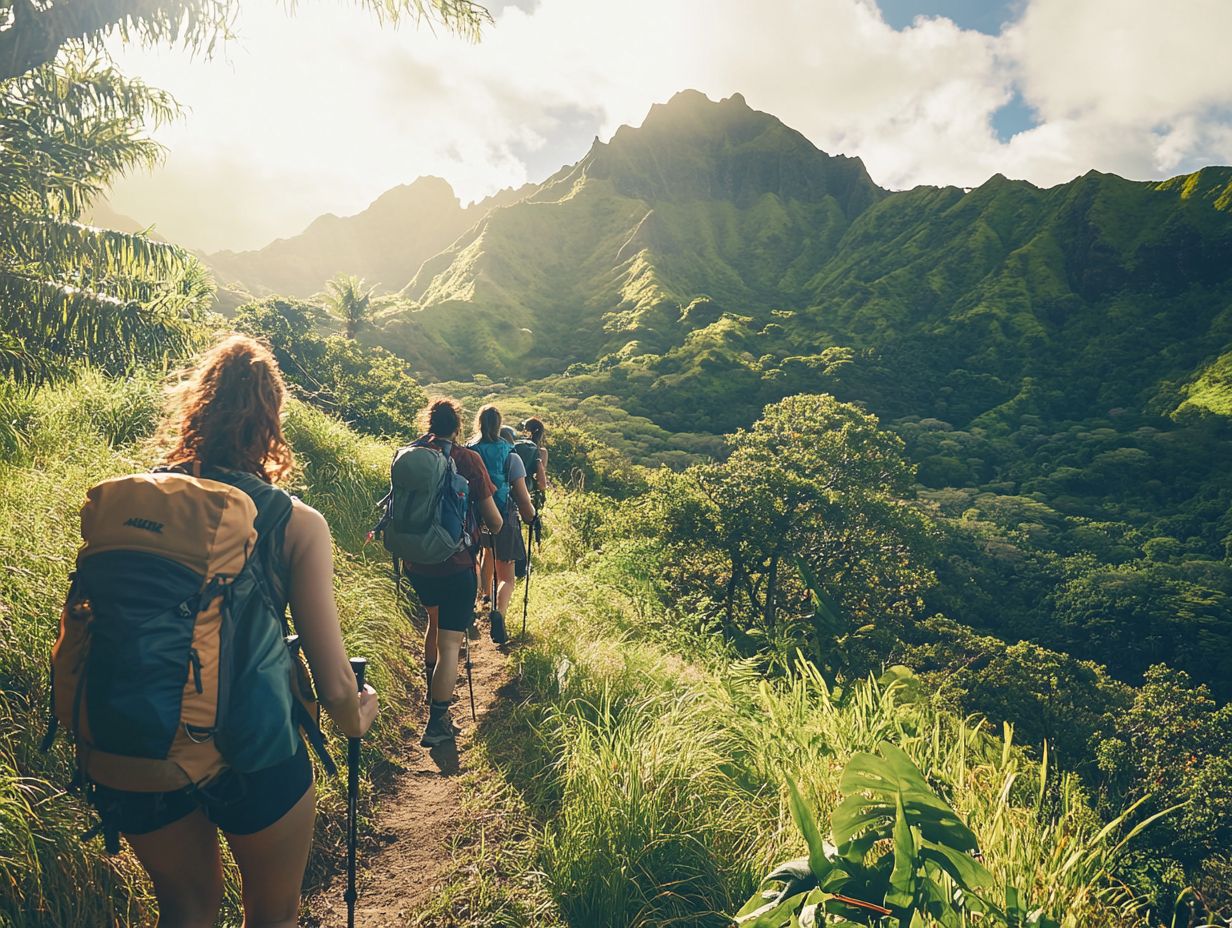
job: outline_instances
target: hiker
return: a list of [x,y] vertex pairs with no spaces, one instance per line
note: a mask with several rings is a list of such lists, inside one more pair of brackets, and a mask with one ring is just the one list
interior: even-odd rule
[[[425,665],[429,686],[429,719],[421,739],[422,746],[433,747],[455,739],[455,730],[447,714],[457,680],[458,658],[463,639],[474,620],[474,606],[477,590],[476,559],[473,547],[465,546],[440,563],[424,564],[402,561],[402,568],[428,614],[429,622],[425,638]],[[500,533],[503,520],[494,499],[495,488],[478,453],[457,443],[462,421],[462,409],[453,399],[436,397],[428,406],[423,423],[427,433],[415,443],[426,443],[449,456],[457,472],[467,483],[471,510],[490,531]]]
[[[545,502],[547,482],[546,471],[547,448],[541,447],[545,431],[542,421],[535,417],[531,417],[519,424],[518,428],[529,434],[529,438],[518,438],[513,430],[502,426],[502,436],[513,444],[514,450],[521,460],[527,473],[533,475],[531,483],[531,499],[537,513],[541,513]],[[523,557],[515,560],[515,577],[520,580],[527,577],[529,566],[528,551]],[[527,549],[533,540],[541,538],[541,516],[528,525]]]
[[[363,736],[378,714],[378,699],[371,686],[359,691],[343,645],[333,591],[332,539],[322,514],[274,486],[290,474],[294,460],[279,423],[286,392],[277,363],[267,348],[249,337],[231,335],[204,355],[168,405],[167,426],[174,444],[164,463],[173,471],[140,477],[148,487],[169,476],[180,492],[227,493],[237,486],[256,501],[257,525],[261,525],[259,497],[280,503],[284,518],[263,544],[240,548],[246,566],[250,551],[270,551],[267,590],[274,600],[269,639],[279,656],[287,654],[280,621],[288,604],[322,704],[346,736]],[[211,779],[171,791],[151,792],[118,788],[116,772],[109,784],[92,783],[93,800],[103,814],[103,828],[123,834],[152,880],[163,928],[207,928],[215,923],[224,890],[217,830],[222,830],[240,871],[247,928],[291,927],[297,924],[301,887],[312,839],[315,815],[313,769],[299,728],[292,728],[284,708],[279,733],[289,742],[290,759],[254,772],[238,773],[238,753],[229,756],[219,747],[225,767]],[[176,538],[167,525],[167,545],[207,545],[223,530],[220,524],[202,523],[199,538]],[[233,711],[245,688],[267,683],[254,677],[234,680],[229,703]],[[163,525],[132,518],[134,528],[162,533]],[[217,664],[205,663],[207,682],[219,687]],[[260,750],[262,745],[236,744],[236,750]],[[202,664],[194,663],[200,694]],[[187,477],[203,474],[195,489]],[[127,667],[116,670],[119,679],[133,671]],[[290,683],[285,675],[279,682],[285,692]],[[98,730],[93,748],[101,750]]]
[[[486,555],[489,548],[480,549],[479,568],[479,581],[481,593],[481,600],[483,611],[490,611],[491,607],[492,573],[492,562]],[[517,434],[511,426],[501,425],[499,434],[501,439],[516,448]],[[524,564],[525,560],[516,560],[515,565],[515,577],[519,579],[524,576],[520,565]]]
[[[529,440],[535,447],[536,452],[534,469],[534,500],[537,507],[541,507],[547,488],[547,471],[548,449],[544,446],[545,430],[544,422],[537,417],[530,417],[519,424],[519,428],[529,436]],[[521,445],[519,444],[514,446],[525,459]]]
[[526,558],[519,516],[529,522],[536,518],[536,512],[526,486],[526,470],[520,457],[514,453],[513,444],[500,437],[502,418],[499,408],[489,404],[482,407],[476,418],[476,437],[467,445],[481,457],[495,490],[495,503],[504,518],[501,530],[481,532],[481,544],[484,556],[482,574],[485,592],[492,589],[494,570],[497,597],[491,604],[489,635],[494,643],[501,644],[508,640],[504,617],[513,594],[515,581],[514,561]]

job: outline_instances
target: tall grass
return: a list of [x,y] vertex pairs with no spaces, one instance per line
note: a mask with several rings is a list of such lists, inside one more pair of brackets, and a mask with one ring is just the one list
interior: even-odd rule
[[[79,539],[78,512],[87,488],[101,479],[151,466],[154,457],[147,441],[156,422],[162,396],[159,380],[151,375],[118,382],[87,372],[73,385],[5,398],[6,430],[0,456],[0,927],[139,925],[153,923],[153,906],[144,876],[128,851],[112,859],[103,855],[101,841],[83,842],[79,835],[94,823],[93,811],[63,789],[71,777],[72,748],[63,737],[47,756],[36,749],[47,714],[47,658],[56,633],[59,609]],[[374,503],[384,490],[389,449],[356,435],[317,411],[292,405],[286,426],[301,465],[294,491],[325,514],[334,529],[336,542],[336,590],[344,635],[351,652],[371,658],[370,680],[382,696],[382,717],[365,743],[365,770],[379,775],[386,759],[397,752],[402,722],[410,714],[417,669],[408,655],[419,653],[387,575],[385,558],[362,545]],[[309,873],[310,882],[337,866],[344,838],[344,785],[318,774],[318,833]],[[228,870],[228,900],[224,924],[238,924],[235,880]],[[336,760],[344,757],[343,739],[335,734],[331,746]]]
[[[610,565],[578,558],[574,544],[549,553],[543,562],[563,568],[541,576],[532,597],[534,641],[518,655],[527,701],[515,711],[517,726],[492,731],[485,748],[540,824],[529,867],[538,871],[568,924],[579,926],[725,926],[773,864],[805,852],[789,811],[784,784],[790,777],[822,817],[839,801],[839,775],[852,755],[888,741],[903,748],[979,838],[984,863],[995,877],[998,898],[1017,897],[1069,927],[1146,925],[1138,905],[1115,880],[1120,829],[1099,821],[1075,777],[1032,759],[1014,745],[1008,728],[1002,734],[977,720],[960,718],[938,706],[910,675],[855,681],[836,691],[806,664],[769,683],[749,664],[733,660],[717,648],[702,649],[699,660],[684,660],[662,635],[669,616],[648,616],[644,598],[627,595]],[[571,538],[567,529],[552,544]]]

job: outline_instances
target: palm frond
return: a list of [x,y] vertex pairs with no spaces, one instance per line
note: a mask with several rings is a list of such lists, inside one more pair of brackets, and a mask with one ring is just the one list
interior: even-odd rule
[[0,84],[0,146],[5,151],[0,163],[0,201],[12,209],[66,219],[74,219],[115,179],[131,169],[154,166],[162,157],[163,148],[143,135],[147,127],[172,119],[180,112],[172,97],[137,80],[124,77],[109,65],[78,53],[65,55],[61,61]]
[[156,241],[144,235],[127,233],[45,217],[17,215],[0,215],[0,239],[4,253],[3,262],[11,265],[56,264],[62,276],[83,280],[124,277],[173,278],[183,273],[193,258],[179,246]]
[[89,361],[107,370],[121,371],[140,361],[183,354],[193,346],[195,331],[192,317],[176,310],[118,299],[113,295],[0,269],[0,332],[4,335],[8,367],[19,371],[19,379],[39,381],[57,378],[72,362]]
[[[230,37],[239,0],[57,0],[54,4],[29,0],[0,0],[0,80],[20,76],[52,61],[60,49],[76,44],[98,52],[107,38],[116,34],[126,42],[136,41],[145,44],[172,42],[210,56],[220,41]],[[492,19],[485,7],[470,0],[359,0],[357,5],[375,14],[383,22],[409,21],[438,26],[476,40],[483,25]],[[288,0],[287,9],[295,8],[295,0]]]

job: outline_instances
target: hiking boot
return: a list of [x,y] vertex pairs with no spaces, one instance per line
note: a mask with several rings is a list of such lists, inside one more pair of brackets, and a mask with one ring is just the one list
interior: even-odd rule
[[490,613],[490,636],[492,641],[497,644],[504,644],[508,639],[504,618],[501,612],[494,610]]
[[457,730],[453,725],[447,714],[443,714],[437,718],[429,720],[421,739],[421,747],[434,747],[446,743],[455,741]]

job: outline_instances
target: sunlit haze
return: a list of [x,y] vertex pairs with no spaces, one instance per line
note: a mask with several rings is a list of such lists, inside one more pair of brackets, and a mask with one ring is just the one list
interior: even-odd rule
[[896,189],[922,183],[976,185],[997,172],[1051,186],[1094,168],[1136,178],[1165,177],[1207,164],[1232,162],[1232,59],[1221,46],[1232,31],[1232,4],[1222,0],[1035,0],[1001,5],[973,0],[806,0],[752,4],[744,0],[533,0],[492,6],[495,19],[478,45],[427,28],[383,28],[370,16],[339,0],[301,0],[293,17],[276,0],[244,0],[234,39],[209,61],[177,48],[112,47],[122,69],[170,91],[189,109],[184,119],[157,132],[169,153],[161,170],[125,179],[112,194],[112,207],[187,245],[207,250],[252,248],[298,232],[320,213],[354,214],[390,187],[430,174],[446,178],[464,202],[543,177],[584,154],[595,135],[606,140],[621,123],[639,124],[650,105],[692,87],[718,99],[740,91],[752,107],[772,113],[829,152],[860,156],[879,185]]

